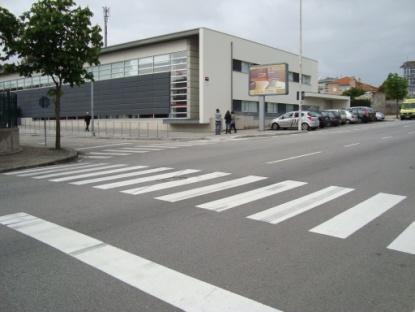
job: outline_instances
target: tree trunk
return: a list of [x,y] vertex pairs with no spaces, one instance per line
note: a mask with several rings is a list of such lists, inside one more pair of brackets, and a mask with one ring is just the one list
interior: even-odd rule
[[56,151],[57,150],[61,149],[60,126],[60,105],[61,93],[61,89],[60,87],[56,87],[55,100],[55,110],[56,128],[55,147]]
[[400,113],[399,101],[400,100],[396,99],[396,119],[399,119],[399,111]]

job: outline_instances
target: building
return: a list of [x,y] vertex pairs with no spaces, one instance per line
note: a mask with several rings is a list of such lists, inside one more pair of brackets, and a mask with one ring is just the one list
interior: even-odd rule
[[325,77],[327,78],[320,79],[318,82],[318,92],[320,93],[329,94],[329,92],[328,85],[338,79],[339,78],[329,77]]
[[[258,125],[258,96],[248,96],[249,78],[249,65],[255,64],[288,63],[289,72],[289,95],[270,96],[266,97],[266,117],[270,118],[288,111],[297,109],[298,102],[297,95],[300,81],[298,55],[289,52],[206,28],[198,28],[190,30],[124,43],[103,48],[100,57],[100,65],[89,69],[95,76],[94,89],[94,113],[99,118],[162,118],[164,123],[168,123],[173,127],[189,127],[209,130],[212,126],[212,120],[216,107],[223,111],[232,110],[241,117],[251,121],[243,124],[253,126]],[[16,75],[1,75],[0,80],[0,90],[12,90],[16,92],[23,117],[37,118],[46,116],[53,117],[53,108],[43,109],[38,106],[39,97],[46,96],[51,81],[46,77],[34,76],[30,78],[23,78]],[[318,95],[318,61],[304,57],[303,64],[302,89],[305,93],[304,102],[305,108],[335,108],[350,107],[349,97],[325,95]],[[62,101],[62,117],[83,116],[86,111],[90,111],[91,93],[91,85],[88,83],[82,86],[72,88],[65,86]]]
[[411,97],[415,97],[415,61],[406,61],[401,67],[403,70],[403,74],[404,78],[406,78],[408,82],[408,96]]
[[346,76],[338,79],[327,78],[319,81],[319,85],[322,90],[326,91],[321,93],[335,94],[339,95],[343,94],[343,92],[348,90],[352,88],[356,88],[363,89],[367,93],[374,94],[378,89],[378,88],[366,83],[361,82],[360,79],[356,79],[355,77]]

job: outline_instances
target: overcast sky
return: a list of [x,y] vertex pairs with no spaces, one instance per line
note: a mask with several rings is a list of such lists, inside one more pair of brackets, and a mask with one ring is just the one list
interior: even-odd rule
[[[303,0],[303,55],[319,61],[319,78],[330,76],[338,77],[348,75],[358,77],[363,81],[377,86],[383,82],[389,72],[397,72],[402,75],[400,67],[407,60],[415,60],[415,0]],[[108,45],[199,27],[207,27],[297,53],[299,49],[299,0],[153,0],[149,1],[129,0],[74,0],[82,6],[88,5],[94,13],[94,22],[103,25],[102,6],[110,6]],[[17,15],[30,8],[32,1],[26,0],[2,0],[1,5]]]

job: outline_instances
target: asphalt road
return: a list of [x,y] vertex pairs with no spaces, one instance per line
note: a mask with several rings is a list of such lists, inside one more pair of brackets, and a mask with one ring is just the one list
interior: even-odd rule
[[0,176],[0,311],[307,311],[363,311],[415,311],[415,121],[394,121],[346,126],[297,135],[204,142],[142,143],[137,142],[91,141],[79,147],[85,156],[72,167],[60,167]]

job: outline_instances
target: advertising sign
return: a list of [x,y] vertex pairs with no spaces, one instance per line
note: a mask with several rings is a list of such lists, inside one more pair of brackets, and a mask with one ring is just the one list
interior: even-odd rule
[[279,64],[259,65],[251,65],[249,73],[249,95],[252,96],[281,95],[285,95],[288,94],[288,64],[284,63]]

